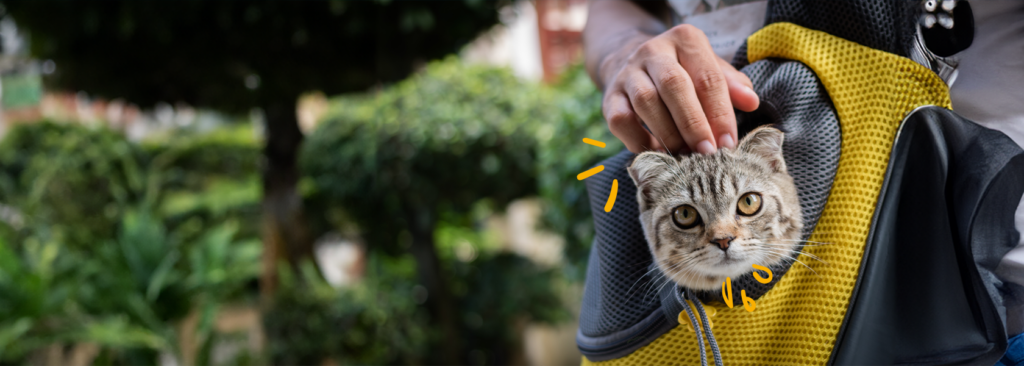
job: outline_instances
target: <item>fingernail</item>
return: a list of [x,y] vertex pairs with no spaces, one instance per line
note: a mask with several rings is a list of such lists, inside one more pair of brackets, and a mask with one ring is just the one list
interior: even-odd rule
[[723,148],[727,148],[731,149],[735,147],[735,144],[733,139],[730,134],[724,134],[719,137],[718,141],[719,143],[719,147]]
[[697,144],[696,149],[698,153],[705,154],[712,154],[715,152],[715,148],[713,144],[708,140],[703,140]]

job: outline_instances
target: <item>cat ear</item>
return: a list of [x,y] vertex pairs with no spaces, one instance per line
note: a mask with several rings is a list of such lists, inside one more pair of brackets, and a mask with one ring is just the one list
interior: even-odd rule
[[654,201],[650,195],[652,189],[660,185],[659,183],[666,180],[668,174],[673,167],[677,166],[678,162],[672,156],[658,152],[644,152],[637,156],[627,170],[643,199],[641,201],[641,210],[645,210],[645,204]]
[[756,129],[747,134],[741,141],[738,148],[739,151],[761,157],[763,159],[768,162],[769,166],[776,172],[786,172],[782,147],[784,139],[784,132],[772,127],[764,126]]

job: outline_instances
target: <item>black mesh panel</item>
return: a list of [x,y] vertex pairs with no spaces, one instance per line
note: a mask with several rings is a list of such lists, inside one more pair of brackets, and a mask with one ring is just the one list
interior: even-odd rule
[[[658,309],[660,304],[650,281],[658,276],[646,276],[652,259],[642,231],[636,199],[636,188],[626,170],[635,155],[628,151],[624,151],[602,162],[606,170],[586,179],[595,225],[595,238],[590,259],[580,319],[580,332],[587,336],[603,336],[628,328]],[[616,203],[612,211],[605,213],[604,208],[613,180],[617,178],[619,186]]]
[[920,12],[921,2],[912,0],[870,1],[842,0],[792,0],[790,1],[769,1],[766,19],[766,24],[778,22],[790,22],[807,28],[821,31],[872,48],[907,57],[916,33],[917,16]]

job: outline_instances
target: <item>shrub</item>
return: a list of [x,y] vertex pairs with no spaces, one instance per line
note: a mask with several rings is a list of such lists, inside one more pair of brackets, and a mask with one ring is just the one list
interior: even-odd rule
[[309,178],[316,193],[352,212],[370,238],[371,245],[393,247],[398,231],[425,228],[436,222],[439,211],[466,212],[477,200],[486,197],[501,203],[535,192],[533,121],[545,118],[552,110],[541,90],[519,81],[507,70],[465,65],[452,58],[442,62],[429,64],[425,72],[379,92],[336,99],[323,122],[304,144],[301,160],[304,174]]
[[414,293],[414,283],[401,277],[401,271],[383,271],[345,289],[334,289],[325,283],[310,263],[306,262],[301,265],[302,281],[297,281],[290,270],[281,270],[281,288],[274,296],[273,309],[263,320],[268,339],[268,353],[272,364],[317,365],[329,360],[341,364],[420,364],[427,351],[427,332],[425,314],[417,310]]
[[26,218],[26,224],[45,223],[37,228],[73,247],[86,247],[106,238],[112,237],[119,219],[131,203],[140,201],[147,184],[143,170],[145,157],[143,152],[120,135],[106,129],[92,129],[79,126],[43,122],[14,127],[0,144],[0,201],[19,209]]
[[[0,234],[7,242],[0,250],[0,320],[0,363],[23,361],[33,351],[52,344],[93,343],[101,347],[98,363],[155,364],[159,351],[178,353],[176,322],[195,309],[208,320],[221,304],[246,298],[246,287],[258,275],[261,246],[254,236],[239,232],[244,207],[258,206],[258,196],[235,198],[234,205],[211,214],[210,203],[164,215],[175,199],[192,195],[217,198],[205,192],[215,182],[238,185],[256,175],[255,164],[231,164],[234,171],[203,155],[233,156],[241,162],[247,154],[259,155],[254,143],[226,143],[215,135],[189,144],[174,137],[143,148],[111,130],[46,122],[17,126],[0,144],[0,201],[24,218],[18,228],[0,220]],[[196,338],[208,344],[212,337],[211,322],[201,324]],[[181,360],[187,363],[205,360]]]
[[[508,70],[466,65],[452,58],[428,65],[424,72],[381,91],[335,99],[323,122],[304,144],[301,162],[309,187],[307,200],[320,203],[322,207],[341,207],[357,224],[371,250],[389,256],[401,256],[407,251],[415,260],[418,280],[428,295],[425,303],[431,322],[429,344],[432,350],[426,362],[463,363],[469,361],[468,348],[491,353],[500,359],[509,348],[512,324],[525,318],[550,319],[563,308],[550,283],[557,278],[550,272],[528,270],[526,260],[484,256],[465,266],[439,254],[436,228],[445,225],[474,226],[472,210],[482,199],[494,207],[503,207],[511,200],[536,194],[537,126],[558,114],[549,89],[516,79]],[[468,312],[488,316],[489,327],[468,327],[463,315]],[[493,293],[483,283],[507,289],[514,293]],[[526,279],[521,288],[512,283]],[[484,301],[483,295],[495,297]]]

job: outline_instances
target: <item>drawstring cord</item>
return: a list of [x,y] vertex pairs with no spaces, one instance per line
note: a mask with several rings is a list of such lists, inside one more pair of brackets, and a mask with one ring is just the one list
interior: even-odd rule
[[702,332],[692,310],[687,301],[682,298],[680,291],[675,291],[677,299],[683,307],[687,314],[690,320],[690,323],[694,329],[697,336],[698,346],[700,354],[702,366],[708,366],[706,353],[704,345]]
[[[682,306],[687,313],[691,324],[697,336],[698,344],[700,352],[702,366],[708,366],[707,357],[703,342],[704,334],[706,333],[709,344],[711,347],[716,366],[723,366],[723,362],[721,356],[716,340],[711,329],[709,320],[701,302],[688,288],[683,291],[675,291],[676,299]],[[702,322],[698,322],[694,313],[690,305],[691,302],[696,307]],[[701,327],[699,324],[703,326],[704,332],[702,332]],[[685,298],[682,296],[685,290]]]

